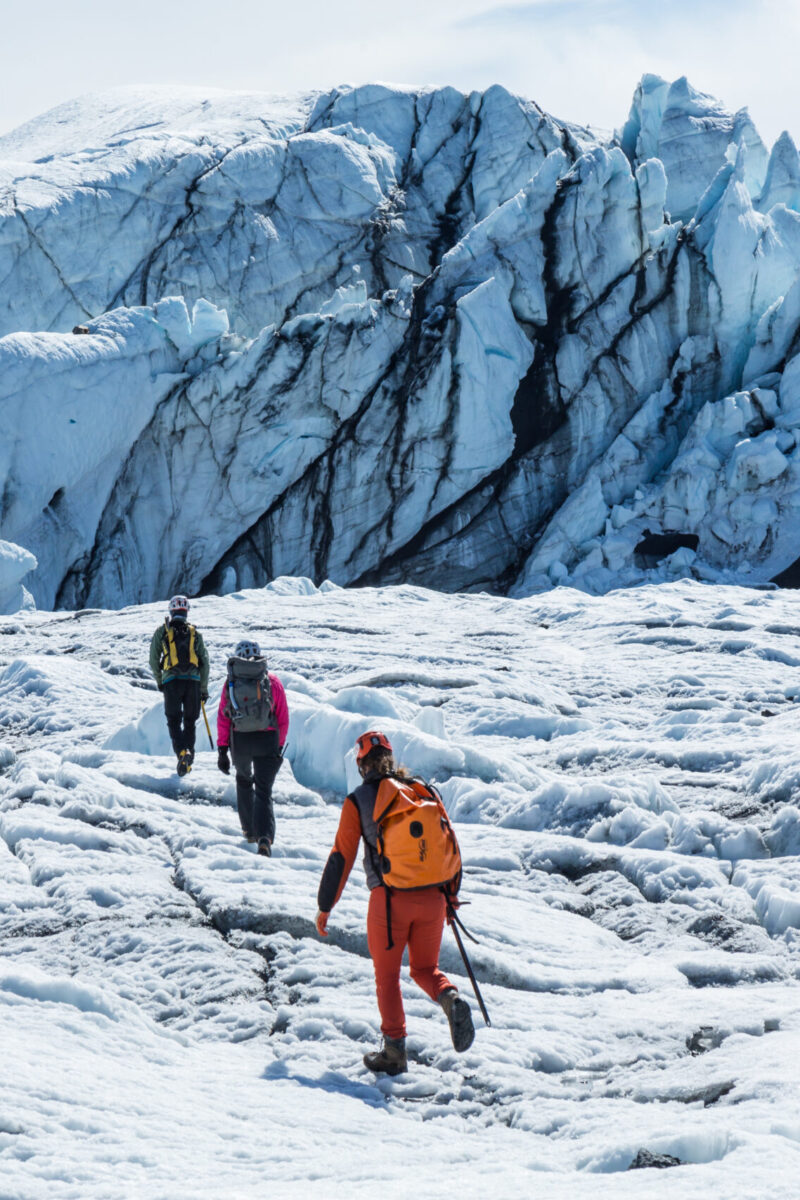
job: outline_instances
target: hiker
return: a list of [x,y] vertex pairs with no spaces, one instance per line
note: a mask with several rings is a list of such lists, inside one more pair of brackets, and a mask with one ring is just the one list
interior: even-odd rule
[[[395,763],[390,741],[379,731],[368,731],[356,740],[356,763],[363,782],[345,798],[334,845],[322,875],[318,895],[317,932],[326,937],[330,912],[340,897],[356,857],[360,839],[364,841],[364,865],[370,892],[367,920],[368,949],[373,960],[383,1043],[381,1050],[365,1055],[363,1061],[372,1072],[396,1075],[407,1070],[405,1017],[400,986],[400,970],[404,949],[408,946],[411,978],[442,1007],[448,1019],[454,1048],[461,1053],[473,1042],[474,1030],[469,1005],[439,968],[438,957],[449,897],[454,903],[461,877],[459,847],[437,791]],[[423,826],[420,799],[431,823]],[[409,851],[405,859],[403,837]]]
[[201,710],[201,705],[208,697],[209,658],[201,635],[194,625],[188,624],[189,601],[184,595],[175,595],[169,602],[167,619],[156,630],[151,640],[149,664],[159,689],[163,693],[166,719],[174,751],[177,757],[177,774],[182,777],[191,770],[195,751],[195,725]]
[[249,843],[256,842],[259,854],[269,857],[275,836],[275,822],[271,789],[281,764],[289,726],[288,709],[284,689],[277,676],[269,672],[258,643],[243,639],[237,645],[233,655],[228,661],[227,678],[222,690],[217,717],[218,767],[226,776],[230,771],[229,747],[236,773],[237,807],[243,835]]

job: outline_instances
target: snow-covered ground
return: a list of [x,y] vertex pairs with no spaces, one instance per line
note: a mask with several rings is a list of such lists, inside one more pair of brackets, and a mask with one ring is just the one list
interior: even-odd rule
[[[0,620],[0,1017],[3,1047],[0,1116],[0,1194],[5,1198],[340,1196],[504,1196],[794,1197],[800,1168],[800,866],[798,713],[800,636],[796,594],[678,583],[592,597],[566,588],[521,601],[484,595],[447,597],[412,587],[351,591],[280,579],[266,589],[198,600],[193,611],[212,654],[212,693],[221,682],[225,656],[243,632],[260,640],[289,691],[291,761],[278,776],[276,856],[261,860],[239,836],[232,783],[219,774],[206,740],[191,776],[178,781],[145,657],[162,605],[61,613],[26,611]],[[332,918],[329,944],[313,933],[316,891],[346,786],[353,781],[352,741],[375,723],[390,735],[401,760],[437,781],[457,825],[467,866],[465,920],[481,940],[472,957],[493,1020],[464,1056],[453,1053],[442,1014],[406,979],[411,1069],[396,1079],[373,1077],[360,1061],[380,1036],[364,930],[366,893],[358,868]],[[675,1156],[682,1165],[627,1173],[639,1151]],[[467,989],[455,945],[446,933],[442,965]]]

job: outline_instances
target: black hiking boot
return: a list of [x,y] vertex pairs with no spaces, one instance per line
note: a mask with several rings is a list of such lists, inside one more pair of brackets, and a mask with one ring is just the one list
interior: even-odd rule
[[242,829],[242,837],[249,843],[256,843],[257,839],[255,835]]
[[183,749],[178,756],[177,770],[177,774],[182,777],[186,775],[191,769],[191,759],[189,756],[189,752]]
[[267,857],[271,857],[271,843],[269,839],[265,837],[258,838],[258,854]]
[[464,1052],[470,1047],[474,1039],[475,1032],[469,1005],[459,994],[455,987],[450,987],[441,993],[438,998],[438,1002],[443,1009],[448,1019],[454,1049],[458,1052]]
[[406,1038],[394,1039],[384,1036],[382,1049],[378,1051],[364,1055],[363,1060],[366,1067],[375,1073],[385,1073],[392,1076],[407,1072]]

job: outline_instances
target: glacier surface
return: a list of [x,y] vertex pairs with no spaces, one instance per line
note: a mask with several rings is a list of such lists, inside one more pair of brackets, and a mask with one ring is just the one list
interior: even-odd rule
[[[682,577],[763,582],[800,558],[797,431],[800,414],[800,158],[787,134],[768,152],[745,110],[733,114],[686,83],[644,76],[620,132],[607,136],[560,121],[498,86],[481,93],[371,85],[294,99],[235,93],[123,89],[64,105],[0,140],[0,420],[3,429],[0,537],[31,551],[40,563],[25,585],[45,608],[143,602],[178,589],[196,593],[258,585],[286,573],[344,584],[411,581],[453,590],[491,590],[521,595],[567,581],[596,594],[623,583]],[[649,560],[640,549],[647,536],[669,531],[685,539],[674,555]]]
[[[220,775],[200,725],[196,766],[182,781],[175,774],[160,701],[145,663],[160,604],[73,613],[30,610],[0,619],[0,1035],[4,1049],[0,1106],[0,1192],[27,1200],[106,1200],[111,1196],[217,1197],[410,1195],[527,1196],[729,1200],[733,1195],[795,1200],[800,1163],[800,900],[797,715],[800,638],[793,593],[678,582],[593,596],[565,587],[523,600],[485,595],[447,596],[416,587],[345,589],[282,578],[268,587],[198,600],[193,609],[210,651],[212,696],[223,685],[225,656],[244,632],[259,639],[288,691],[290,760],[277,776],[275,856],[263,860],[241,839],[232,781]],[[411,1062],[404,1077],[374,1077],[360,1060],[379,1038],[372,968],[366,946],[364,876],[358,863],[322,942],[313,930],[318,882],[334,836],[344,789],[354,782],[353,739],[375,725],[389,733],[399,758],[440,785],[466,859],[463,919],[480,941],[468,948],[492,1018],[465,1055],[453,1053],[443,1015],[403,972]],[[474,1006],[456,945],[447,932],[441,962]],[[672,1167],[628,1171],[649,1154]]]

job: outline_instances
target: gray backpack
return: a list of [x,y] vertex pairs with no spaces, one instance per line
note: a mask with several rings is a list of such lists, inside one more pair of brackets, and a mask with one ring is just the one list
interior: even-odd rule
[[266,661],[263,657],[251,659],[235,657],[228,659],[226,693],[227,699],[225,712],[232,722],[235,731],[246,732],[265,730],[274,724],[274,710],[272,692]]

